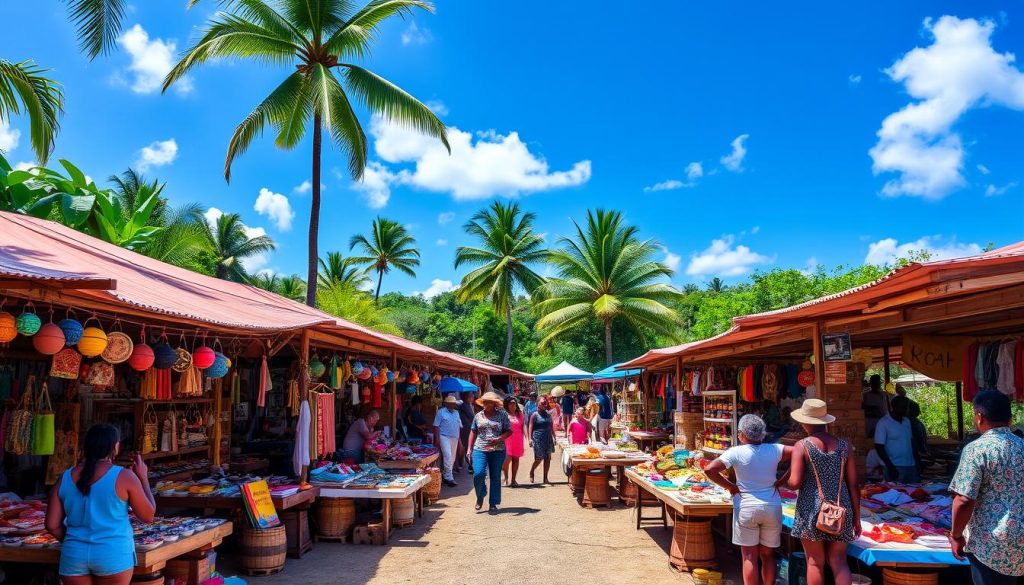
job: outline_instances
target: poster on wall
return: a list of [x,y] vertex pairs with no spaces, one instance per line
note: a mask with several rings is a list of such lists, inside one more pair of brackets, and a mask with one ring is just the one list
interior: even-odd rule
[[952,336],[938,336],[904,335],[902,343],[902,362],[912,369],[936,380],[943,381],[960,381],[963,376],[964,359],[967,347],[972,341],[970,337]]
[[824,364],[824,374],[825,384],[832,385],[840,385],[847,384],[847,362],[843,361],[836,361],[832,362],[828,362]]
[[841,361],[843,362],[852,360],[852,344],[848,333],[827,333],[822,335],[821,343],[824,361]]

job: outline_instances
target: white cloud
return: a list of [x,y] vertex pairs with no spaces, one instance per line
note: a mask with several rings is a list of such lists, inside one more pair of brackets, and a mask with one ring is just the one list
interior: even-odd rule
[[760,226],[756,225],[751,228],[750,233],[754,235],[758,234],[760,231]]
[[864,263],[879,265],[891,265],[901,258],[908,258],[912,253],[923,252],[928,253],[933,261],[976,255],[982,253],[982,248],[976,243],[958,243],[954,238],[945,243],[940,236],[925,236],[913,242],[900,243],[894,238],[886,238],[869,244]]
[[21,133],[20,129],[15,129],[11,128],[8,121],[4,118],[0,116],[0,151],[7,153],[13,150],[18,146]]
[[[131,58],[128,68],[130,80],[125,80],[119,73],[116,79],[129,85],[133,92],[141,94],[150,94],[161,90],[164,79],[173,67],[177,52],[176,43],[172,40],[150,39],[149,34],[137,23],[118,37],[117,42]],[[186,94],[193,90],[192,79],[186,76],[176,81],[173,87],[180,94]]]
[[799,269],[799,273],[800,272],[806,276],[814,274],[818,266],[818,262],[816,257],[812,256],[807,260],[803,269]]
[[436,245],[439,246],[445,246],[448,244],[448,240],[443,238],[441,239],[437,239],[436,241]]
[[848,77],[848,83],[851,87],[855,87],[859,85],[862,80],[862,76],[858,74],[850,74]]
[[446,116],[449,112],[448,107],[442,101],[438,100],[431,100],[424,103],[435,115],[440,116]]
[[26,161],[22,161],[14,164],[13,166],[13,170],[28,171],[39,166],[38,163]]
[[438,213],[437,222],[440,225],[445,225],[449,223],[454,220],[456,214],[453,212],[443,212],[439,214]]
[[1017,181],[1013,181],[1001,186],[997,186],[993,184],[988,185],[985,191],[985,195],[989,197],[1002,195],[1011,189],[1017,187],[1019,183]]
[[978,171],[983,175],[987,175],[991,173],[990,169],[986,166],[982,164],[978,164],[977,167]]
[[178,146],[174,138],[163,141],[155,141],[149,145],[141,149],[139,153],[139,157],[135,162],[135,167],[140,172],[144,172],[153,167],[158,167],[168,165],[174,161],[178,152]]
[[[297,194],[304,195],[310,193],[312,189],[312,184],[310,180],[305,180],[301,183],[293,188],[293,192]],[[320,188],[321,192],[326,191],[327,187],[324,183],[320,183]]]
[[931,46],[912,49],[885,71],[894,81],[901,82],[910,96],[916,100],[884,119],[878,133],[879,141],[869,152],[875,174],[894,172],[899,176],[886,182],[881,193],[887,196],[911,195],[936,200],[967,184],[961,172],[964,164],[964,149],[959,135],[951,128],[966,111],[979,106],[1000,105],[1017,110],[1024,110],[1024,74],[1013,66],[1015,56],[1011,53],[996,53],[990,43],[995,26],[993,22],[944,16],[935,21],[926,18],[923,26],[934,37]]
[[268,217],[275,225],[278,230],[283,231],[290,231],[295,214],[290,204],[289,199],[285,195],[273,192],[269,189],[265,188],[261,188],[253,208],[258,214]]
[[540,156],[533,153],[514,131],[504,135],[491,131],[472,134],[451,126],[447,131],[452,150],[450,155],[439,141],[410,129],[387,123],[377,115],[371,121],[371,134],[375,140],[375,153],[387,163],[410,163],[413,168],[394,172],[378,162],[369,163],[362,187],[356,189],[366,192],[371,203],[386,204],[391,185],[403,184],[430,191],[451,193],[456,200],[476,200],[499,196],[513,197],[524,194],[580,185],[590,180],[592,163],[588,160],[576,162],[570,170],[550,171],[548,163]]
[[743,172],[743,162],[747,153],[745,145],[745,141],[749,138],[749,134],[742,134],[733,140],[731,143],[732,150],[730,154],[723,156],[720,160],[721,164],[731,171],[736,172]]
[[427,299],[431,299],[443,293],[455,290],[457,288],[452,281],[439,279],[436,278],[431,281],[431,285],[424,291],[414,291],[412,296],[420,295]]
[[[242,264],[248,273],[254,274],[257,273],[266,267],[270,259],[268,251],[257,255],[250,256],[242,260]],[[215,207],[210,207],[204,214],[207,222],[211,227],[215,228],[217,220],[224,215],[222,211]],[[243,229],[247,237],[250,239],[267,235],[266,229],[259,227],[251,227],[243,224]]]
[[387,205],[391,194],[390,185],[399,181],[400,176],[391,172],[388,168],[376,161],[372,161],[367,164],[361,181],[353,183],[352,188],[357,191],[361,192],[369,207],[373,209],[380,209]]
[[686,274],[692,276],[699,276],[714,275],[724,277],[732,277],[739,276],[749,273],[755,266],[774,262],[772,258],[753,252],[749,247],[742,245],[734,246],[735,237],[731,235],[726,235],[719,239],[714,239],[709,247],[701,252],[692,255],[686,269]]
[[655,192],[669,190],[674,190],[686,187],[692,187],[696,186],[696,181],[704,176],[703,163],[694,161],[688,164],[685,169],[687,179],[685,182],[677,179],[669,179],[644,188],[644,192]]
[[423,45],[429,43],[433,38],[431,31],[425,27],[419,27],[414,20],[408,26],[401,34],[401,41],[403,46],[418,45]]
[[682,259],[681,256],[670,251],[668,247],[664,246],[661,246],[662,251],[666,254],[662,261],[668,268],[674,272],[678,271]]

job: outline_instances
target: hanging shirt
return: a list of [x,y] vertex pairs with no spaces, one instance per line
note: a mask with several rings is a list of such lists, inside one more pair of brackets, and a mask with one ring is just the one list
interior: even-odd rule
[[295,444],[293,454],[293,470],[296,475],[301,475],[302,467],[310,464],[310,447],[309,443],[311,416],[308,401],[302,401],[300,406],[298,422],[296,428]]
[[1010,341],[1000,344],[997,359],[997,382],[996,386],[999,391],[1007,395],[1013,400],[1016,394],[1015,379],[1015,370],[1014,366],[1017,341]]

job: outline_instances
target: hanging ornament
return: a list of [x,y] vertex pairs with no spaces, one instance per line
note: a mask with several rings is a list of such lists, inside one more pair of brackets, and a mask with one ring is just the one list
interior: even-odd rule
[[152,349],[155,357],[153,366],[157,369],[169,369],[177,362],[178,355],[174,348],[166,341],[166,335],[161,335],[161,341]]
[[228,362],[229,364],[228,358],[223,354],[219,352],[215,352],[215,359],[213,364],[204,372],[207,377],[214,379],[222,378],[228,373],[229,367]]
[[128,360],[129,366],[133,369],[140,372],[147,370],[153,366],[155,359],[154,350],[148,345],[144,343],[135,344],[131,354]]
[[65,318],[57,323],[63,332],[66,346],[71,346],[77,344],[83,334],[84,329],[82,324],[75,319],[71,318]]
[[107,336],[107,346],[101,354],[102,359],[111,364],[119,364],[125,362],[133,355],[134,343],[128,335],[120,331],[112,331]]
[[7,343],[16,338],[18,331],[16,323],[16,319],[11,313],[5,312],[0,312],[0,343]]
[[63,332],[57,324],[50,322],[41,326],[39,330],[32,339],[33,345],[38,352],[44,355],[54,355],[64,348],[65,340]]
[[352,366],[352,374],[357,377],[361,377],[364,367],[362,363],[357,361]]
[[106,334],[99,326],[99,321],[94,316],[86,321],[86,325],[91,320],[96,321],[96,326],[91,326],[85,327],[82,335],[77,344],[78,351],[85,357],[94,357],[100,355],[106,348],[108,343]]
[[319,357],[315,355],[309,364],[308,369],[309,369],[309,373],[312,379],[318,379],[323,376],[326,371],[326,366],[322,362]]
[[200,370],[204,370],[212,366],[216,358],[216,355],[213,349],[204,345],[196,349],[192,356],[193,365]]
[[34,308],[30,303],[25,309],[23,313],[17,317],[16,323],[17,331],[22,334],[27,336],[31,336],[38,332],[42,324],[41,319],[33,312]]

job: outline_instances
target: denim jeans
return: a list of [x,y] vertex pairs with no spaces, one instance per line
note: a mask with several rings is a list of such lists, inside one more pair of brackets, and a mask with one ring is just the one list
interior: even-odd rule
[[989,567],[980,561],[972,554],[966,554],[970,564],[973,585],[1014,585],[1019,578],[1002,574]]
[[482,451],[474,449],[472,454],[473,476],[475,490],[478,502],[482,500],[488,493],[485,481],[485,477],[489,474],[491,487],[488,503],[491,507],[501,504],[501,472],[506,454],[505,450],[495,451]]

